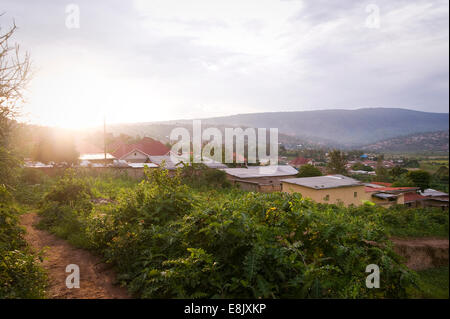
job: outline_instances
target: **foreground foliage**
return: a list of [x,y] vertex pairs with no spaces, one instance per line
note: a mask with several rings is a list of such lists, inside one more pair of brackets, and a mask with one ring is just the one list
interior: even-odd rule
[[[267,194],[243,192],[235,189],[198,191],[182,182],[181,169],[175,177],[169,177],[167,170],[152,170],[147,179],[136,186],[122,189],[114,198],[114,202],[99,205],[95,203],[96,184],[70,175],[63,178],[46,196],[42,204],[42,226],[77,245],[96,251],[116,266],[122,282],[137,296],[148,298],[389,298],[408,297],[408,291],[416,288],[416,275],[404,266],[401,259],[393,252],[388,236],[403,233],[408,234],[415,233],[421,224],[422,233],[439,231],[445,237],[445,232],[437,226],[446,225],[448,237],[448,212],[389,209],[371,206],[347,208],[334,205],[317,204],[300,196],[280,193]],[[370,264],[378,264],[381,274],[381,289],[367,289],[365,267]],[[402,228],[405,221],[412,227],[407,232]]]
[[28,248],[23,238],[24,230],[19,226],[17,211],[13,208],[12,201],[12,197],[6,190],[5,186],[0,186],[0,299],[11,298],[43,298],[45,293],[46,281],[46,276],[42,269],[38,263],[35,255]]

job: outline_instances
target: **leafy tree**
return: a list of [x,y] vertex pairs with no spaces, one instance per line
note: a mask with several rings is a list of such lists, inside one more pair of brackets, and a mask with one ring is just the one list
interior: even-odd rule
[[443,182],[447,182],[448,184],[449,174],[449,168],[446,166],[440,166],[438,170],[434,173],[434,177],[435,177]]
[[328,172],[331,174],[346,174],[347,172],[346,166],[347,162],[347,160],[345,154],[339,150],[334,150],[329,153]]
[[305,164],[300,167],[299,172],[297,175],[297,177],[307,177],[322,176],[322,172],[317,168],[314,166],[310,164]]
[[420,164],[418,160],[416,159],[410,159],[412,160],[408,160],[405,164],[405,167],[410,168],[419,168],[420,166]]
[[389,182],[390,180],[388,171],[383,165],[383,161],[381,157],[379,157],[377,161],[377,165],[375,170],[376,174],[376,181],[383,182]]
[[399,178],[400,177],[404,174],[408,172],[408,170],[404,168],[399,166],[396,166],[389,171],[390,175],[395,179]]
[[369,172],[369,171],[373,171],[373,168],[369,166],[365,165],[361,163],[357,163],[352,166],[352,170],[361,170]]
[[64,135],[64,134],[57,136],[53,133],[47,130],[42,133],[40,137],[39,141],[36,145],[33,154],[33,159],[45,163],[53,162],[58,163],[64,163],[73,164],[77,162],[79,155],[76,149],[73,139],[72,135]]
[[392,184],[393,187],[414,187],[416,186],[414,182],[408,177],[407,173],[399,176]]
[[410,171],[407,175],[408,178],[412,180],[416,187],[420,187],[421,190],[423,190],[430,187],[431,178],[431,174],[429,172],[422,170],[418,170],[414,171]]
[[440,166],[438,170],[433,174],[430,184],[430,187],[437,190],[448,193],[449,189],[449,168],[445,166]]
[[14,168],[18,166],[19,161],[10,148],[10,137],[14,120],[17,115],[17,103],[23,100],[22,92],[27,83],[29,78],[30,60],[28,54],[22,55],[20,53],[18,45],[10,45],[9,41],[16,30],[16,26],[14,24],[6,33],[0,34],[0,184],[9,185],[12,183]]

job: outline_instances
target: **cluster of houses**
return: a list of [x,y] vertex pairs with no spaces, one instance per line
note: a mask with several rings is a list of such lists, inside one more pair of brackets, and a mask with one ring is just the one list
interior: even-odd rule
[[[315,165],[313,160],[299,157],[285,165],[253,166],[230,168],[222,163],[211,161],[204,162],[210,168],[223,170],[226,174],[228,181],[244,190],[267,193],[279,191],[290,193],[300,193],[305,197],[320,203],[336,204],[341,203],[345,205],[361,205],[368,201],[386,207],[397,204],[413,207],[449,207],[449,194],[430,189],[423,191],[416,187],[394,187],[390,184],[377,182],[365,183],[343,175],[329,175],[314,177],[297,178],[298,170],[302,165],[308,164]],[[83,145],[84,148],[79,150],[80,154],[80,167],[101,168],[110,167],[122,170],[126,170],[129,175],[142,178],[144,165],[150,169],[162,167],[169,170],[174,170],[181,164],[172,161],[169,147],[151,138],[146,137],[136,143],[129,143],[119,142],[108,146],[109,153],[95,147]],[[363,164],[369,166],[376,166],[377,163],[368,159],[364,159]],[[389,167],[390,163],[382,163]]]
[[337,204],[341,203],[345,205],[361,205],[367,202],[371,202],[386,207],[399,204],[411,207],[437,207],[448,208],[449,204],[449,199],[448,194],[430,189],[421,192],[418,187],[393,187],[388,183],[365,183],[349,177],[341,175],[329,175],[314,177],[310,177],[296,178],[298,171],[290,165],[280,165],[271,168],[265,167],[233,168],[223,169],[227,174],[228,179],[234,184],[245,190],[264,192],[280,191],[290,193],[301,193],[303,197],[311,199],[319,203]]

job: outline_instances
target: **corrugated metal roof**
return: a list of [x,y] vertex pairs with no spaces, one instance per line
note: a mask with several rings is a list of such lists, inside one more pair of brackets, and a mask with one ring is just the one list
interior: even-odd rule
[[416,187],[390,187],[370,186],[370,184],[365,184],[366,186],[365,191],[368,192],[383,192],[396,193],[409,192],[416,191],[420,188]]
[[172,161],[171,156],[165,155],[163,156],[149,156],[149,158],[151,162],[160,166],[165,162],[165,164],[164,168],[167,169],[172,170],[182,166],[181,162],[180,161],[174,162]]
[[[87,160],[85,161],[94,160],[102,160],[105,158],[105,154],[103,153],[93,153],[91,154],[83,154],[78,158],[82,161]],[[115,159],[115,157],[109,153],[106,153],[106,159]]]
[[394,198],[398,197],[398,194],[381,193],[375,193],[377,194],[372,194],[373,198],[374,197],[385,199]]
[[157,164],[151,163],[128,163],[128,167],[129,166],[133,168],[141,168],[145,167],[152,168],[157,168],[158,166]]
[[421,191],[421,195],[425,196],[429,197],[428,196],[432,197],[437,196],[448,196],[448,194],[443,192],[438,191],[433,189],[425,189],[422,193]]
[[270,177],[295,175],[299,173],[295,168],[289,165],[271,165],[267,166],[250,166],[247,168],[231,168],[221,169],[229,175],[244,179],[247,178]]
[[426,197],[416,193],[410,192],[412,193],[407,193],[404,195],[404,199],[405,203],[410,202],[419,201],[417,200],[422,200],[426,199]]
[[343,187],[354,186],[363,186],[363,184],[358,180],[341,175],[329,175],[325,176],[311,177],[287,179],[281,181],[284,182],[298,185],[315,189],[323,189]]

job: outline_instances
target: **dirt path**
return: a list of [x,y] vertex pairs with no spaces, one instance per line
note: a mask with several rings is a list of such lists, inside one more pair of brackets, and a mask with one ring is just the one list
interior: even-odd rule
[[[114,272],[105,265],[99,258],[84,250],[75,248],[65,241],[45,231],[39,230],[32,226],[40,220],[36,213],[29,213],[21,216],[22,225],[27,229],[26,239],[33,249],[37,251],[47,247],[43,267],[47,270],[49,277],[49,286],[47,294],[48,298],[63,299],[114,299],[131,298],[125,289],[113,284],[115,276]],[[75,264],[79,266],[80,272],[80,288],[74,288],[70,289],[66,287],[66,277],[71,274],[66,272],[66,266],[70,264]]]

